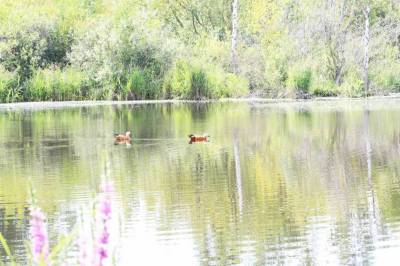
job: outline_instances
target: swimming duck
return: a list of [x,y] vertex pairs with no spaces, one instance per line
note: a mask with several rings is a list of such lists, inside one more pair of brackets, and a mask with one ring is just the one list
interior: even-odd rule
[[115,144],[121,144],[125,143],[130,144],[131,140],[131,133],[132,132],[128,131],[124,134],[115,134]]
[[209,135],[200,136],[196,136],[192,134],[191,133],[188,137],[190,138],[189,144],[192,144],[194,142],[208,142],[209,140]]

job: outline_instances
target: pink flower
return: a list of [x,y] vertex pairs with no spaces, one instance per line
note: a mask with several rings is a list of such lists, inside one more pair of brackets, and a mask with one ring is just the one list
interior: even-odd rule
[[87,239],[85,234],[83,232],[79,237],[78,241],[79,253],[79,262],[81,266],[90,266],[91,256]]
[[49,254],[49,247],[47,230],[47,226],[45,220],[45,216],[39,207],[31,207],[30,212],[30,238],[32,246],[32,253],[33,261],[38,264],[44,262],[46,266],[51,264],[46,261]]
[[114,190],[112,183],[108,182],[102,182],[100,189],[100,193],[98,194],[96,208],[96,213],[93,234],[94,232],[93,238],[88,236],[87,233],[91,231],[85,226],[82,227],[78,242],[79,252],[79,260],[81,266],[105,266],[110,256],[110,232],[112,216],[113,214],[112,197]]
[[111,196],[114,190],[112,183],[108,182],[101,183],[101,191],[99,197],[99,202],[97,206],[96,215],[96,221],[97,223],[95,241],[95,250],[94,265],[99,266],[103,266],[105,261],[109,256],[110,232],[110,224],[112,216],[112,205]]

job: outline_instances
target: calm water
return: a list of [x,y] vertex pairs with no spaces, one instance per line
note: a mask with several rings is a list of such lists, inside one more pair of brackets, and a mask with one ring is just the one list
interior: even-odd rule
[[[34,187],[36,200],[47,214],[52,245],[80,219],[88,214],[101,178],[113,179],[116,188],[115,201],[119,221],[115,224],[114,239],[117,246],[115,257],[118,265],[282,265],[328,265],[397,265],[400,249],[400,100],[387,101],[273,104],[252,103],[176,104],[123,105],[41,110],[0,110],[0,230],[5,236],[20,264],[26,263],[25,243],[28,234],[29,200],[29,182]],[[113,133],[127,130],[133,131],[133,143],[131,147],[113,145]],[[206,132],[211,135],[211,142],[188,145],[187,134]],[[74,265],[72,248],[66,256],[70,258],[70,265]],[[0,262],[8,260],[0,247]]]

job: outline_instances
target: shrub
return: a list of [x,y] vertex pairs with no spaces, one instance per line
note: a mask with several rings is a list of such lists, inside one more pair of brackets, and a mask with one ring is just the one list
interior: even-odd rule
[[166,76],[163,85],[163,92],[164,98],[170,99],[171,98],[187,98],[190,92],[191,88],[191,73],[192,71],[190,66],[187,62],[183,61],[178,61],[175,65]]
[[35,69],[43,65],[42,57],[46,47],[46,40],[43,38],[42,33],[43,28],[33,27],[20,31],[7,33],[6,40],[0,52],[2,54],[1,61],[2,65],[9,71],[15,71],[19,76],[22,81],[29,79],[33,73]]
[[53,25],[50,29],[46,37],[46,46],[42,58],[43,64],[47,66],[52,65],[56,65],[59,67],[64,67],[69,63],[67,55],[71,50],[72,44],[74,43],[73,30],[67,26],[66,28],[61,25]]
[[[238,63],[239,72],[242,76],[246,78],[248,84],[249,90],[254,91],[261,90],[265,89],[266,81],[265,72],[266,74],[266,66],[262,48],[258,46],[251,46],[243,49],[239,54]],[[284,80],[284,73],[279,73],[280,77],[277,79]],[[278,73],[282,65],[283,64],[278,64],[278,68],[274,67]],[[271,68],[268,71],[268,75],[272,69]]]
[[328,97],[337,96],[339,92],[337,87],[333,80],[326,80],[322,78],[318,79],[320,80],[314,79],[313,80],[310,88],[310,92],[315,96],[324,97]]
[[4,43],[1,47],[0,54],[1,54],[0,63],[9,71],[16,71],[21,81],[25,81],[31,77],[35,70],[35,69],[42,68],[52,65],[56,65],[59,67],[63,67],[68,63],[66,54],[70,51],[73,40],[72,32],[69,28],[65,29],[55,24],[38,23],[34,25],[26,25],[19,29],[12,31],[6,32],[4,38]]
[[88,35],[85,31],[73,46],[69,57],[73,65],[82,69],[96,83],[108,88],[106,91],[112,91],[103,95],[113,94],[113,98],[121,98],[144,99],[150,99],[159,98],[162,94],[162,85],[166,74],[170,66],[171,56],[168,49],[161,44],[157,39],[153,40],[146,39],[138,33],[135,28],[124,25],[116,27],[109,21],[105,20],[104,22],[91,28]]
[[329,89],[329,87],[320,87],[322,88],[317,88],[313,91],[313,95],[315,96],[324,97],[330,97],[337,96],[338,94],[337,90],[333,89]]
[[40,101],[51,100],[53,96],[52,87],[52,77],[49,75],[53,74],[48,70],[44,70],[46,71],[37,71],[29,81],[28,86],[25,97],[25,99],[32,101]]
[[18,76],[13,72],[9,72],[3,68],[0,67],[0,103],[7,103],[11,102],[20,101],[22,97],[21,92],[19,88],[19,83]]
[[310,69],[303,69],[299,70],[295,70],[290,73],[289,74],[289,86],[295,90],[297,92],[304,93],[308,93],[310,88],[312,73]]
[[383,90],[395,92],[400,92],[400,64],[396,62],[392,62],[391,64],[385,65],[380,65],[376,66],[371,69],[371,84],[375,89],[379,90]]
[[81,72],[71,68],[67,68],[63,70],[58,69],[54,70],[47,69],[43,70],[38,70],[29,81],[27,85],[26,99],[30,100],[39,101],[57,101],[74,100],[78,100],[82,99],[82,91],[85,86],[85,80],[83,75]]
[[143,98],[143,94],[145,86],[145,79],[143,73],[139,69],[135,69],[130,76],[129,75],[128,81],[125,87],[125,97],[128,99],[138,99]]
[[247,79],[238,76],[234,74],[225,72],[221,67],[208,65],[194,66],[184,61],[178,61],[176,64],[167,75],[163,85],[164,98],[173,98],[199,100],[204,99],[230,97],[236,97],[245,95],[248,91],[248,87],[249,87]]
[[238,97],[243,96],[247,94],[249,89],[249,82],[246,78],[238,76],[234,74],[228,73],[226,76],[225,82],[226,86],[226,91],[225,95],[222,96],[225,97]]
[[390,74],[387,78],[387,87],[391,90],[396,92],[400,92],[400,74]]
[[[265,70],[264,74],[265,82],[262,89],[266,90],[267,94],[273,97],[280,97],[288,93],[289,85],[289,71],[290,73],[289,65],[291,65],[290,59],[291,59],[290,55],[293,55],[294,49],[292,46],[292,42],[288,40],[280,40],[278,45],[271,45],[267,47],[267,51],[264,52]],[[293,88],[290,89],[294,90]]]
[[78,70],[71,68],[66,68],[62,70],[55,70],[54,82],[55,86],[54,88],[55,98],[60,101],[69,100],[82,100],[82,89],[85,83],[85,78],[82,72]]
[[220,98],[239,97],[244,95],[248,93],[249,83],[246,78],[238,76],[232,73],[227,73],[221,69],[216,68],[212,70],[207,71],[207,76],[209,81],[209,85],[211,92],[211,98]]
[[189,95],[190,99],[196,100],[200,100],[210,98],[211,94],[210,95],[209,85],[206,74],[202,69],[198,68],[197,68],[192,71],[191,76],[190,94]]
[[348,97],[359,97],[363,96],[364,93],[363,88],[363,82],[360,75],[355,71],[348,71],[348,72],[344,77],[343,83],[340,85],[338,89],[340,93],[341,94]]

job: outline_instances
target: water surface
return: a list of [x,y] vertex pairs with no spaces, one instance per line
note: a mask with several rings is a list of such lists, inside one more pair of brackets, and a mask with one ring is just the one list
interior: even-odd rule
[[[118,265],[302,265],[306,264],[327,265],[395,265],[400,248],[400,102],[396,100],[378,101],[330,102],[273,104],[252,102],[232,103],[176,103],[82,107],[35,110],[30,109],[0,110],[0,230],[5,236],[20,264],[26,263],[25,243],[29,230],[29,182],[35,190],[35,199],[47,214],[52,245],[82,217],[88,213],[101,179],[113,179],[116,188],[115,203],[119,221],[114,240],[117,245],[115,257]],[[133,146],[113,145],[113,132],[133,131]],[[211,142],[189,145],[187,135],[191,133],[207,133],[211,135]],[[0,261],[9,261],[1,248]],[[73,250],[68,255],[73,266]]]

